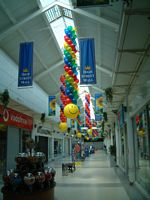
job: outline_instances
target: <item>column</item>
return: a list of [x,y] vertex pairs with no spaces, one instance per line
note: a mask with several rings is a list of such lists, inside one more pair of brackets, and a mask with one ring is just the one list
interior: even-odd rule
[[51,161],[51,139],[52,138],[48,137],[48,161]]
[[128,142],[127,140],[128,150],[127,154],[128,160],[128,172],[129,182],[132,183],[135,181],[135,170],[134,155],[134,145],[133,136],[133,132],[132,121],[128,113],[127,114],[127,134]]
[[62,156],[65,157],[65,138],[63,138],[62,141]]
[[69,140],[70,146],[69,151],[69,155],[72,155],[72,138],[70,136],[70,142]]
[[51,151],[50,149],[51,155],[51,160],[54,160],[54,138],[52,136],[51,141]]
[[117,118],[116,120],[115,127],[115,131],[116,145],[116,165],[119,166],[119,161],[120,155],[119,154],[120,150],[119,139],[119,133],[118,129]]

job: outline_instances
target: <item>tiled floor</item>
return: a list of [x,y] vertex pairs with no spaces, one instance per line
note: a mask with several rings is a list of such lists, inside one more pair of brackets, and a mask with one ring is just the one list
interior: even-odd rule
[[[71,158],[58,159],[54,161],[49,163],[48,166],[56,168],[56,174],[55,181],[56,179],[55,196],[55,200],[145,200],[141,195],[134,187],[135,186],[130,186],[124,175],[120,172],[118,168],[112,167],[109,157],[104,151],[98,151],[94,154],[93,154],[83,162],[80,163],[79,162],[75,172],[70,173],[66,176],[62,176],[62,163],[71,161]],[[0,200],[2,200],[2,196],[0,194]]]
[[[144,200],[144,198],[139,194],[135,191],[133,192],[132,186],[129,186],[129,183],[122,179],[124,178],[119,177],[115,171],[114,167],[111,167],[108,155],[107,155],[102,151],[98,151],[94,154],[93,154],[83,162],[80,167],[79,165],[74,173],[69,173],[68,176],[62,176],[61,165],[62,161],[55,163],[56,173],[57,171],[56,177],[55,200]],[[53,162],[49,164],[53,167]]]

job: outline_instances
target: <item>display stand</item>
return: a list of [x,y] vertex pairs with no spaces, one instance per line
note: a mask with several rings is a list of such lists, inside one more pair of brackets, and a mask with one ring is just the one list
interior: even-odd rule
[[55,175],[56,173],[54,169],[53,168],[49,168],[45,169],[44,166],[45,156],[42,152],[39,152],[35,153],[29,154],[25,153],[21,153],[15,158],[16,164],[16,169],[12,170],[8,170],[6,175],[3,176],[4,185],[1,190],[3,194],[3,200],[54,200],[54,188],[56,184],[54,180]]
[[11,193],[7,193],[3,194],[3,200],[54,200],[54,188],[50,189],[47,190],[34,193],[26,194],[22,195]]

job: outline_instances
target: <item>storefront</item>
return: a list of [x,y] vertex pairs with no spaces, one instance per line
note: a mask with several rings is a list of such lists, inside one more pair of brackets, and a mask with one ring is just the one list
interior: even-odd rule
[[118,119],[119,135],[119,149],[120,147],[119,154],[120,154],[119,157],[120,158],[119,161],[119,165],[122,170],[127,174],[128,172],[128,164],[127,153],[128,149],[127,144],[127,129],[125,117],[125,111],[126,111],[124,106],[122,105],[121,104],[118,114]]
[[135,156],[136,174],[136,180],[141,187],[150,194],[150,103],[146,105],[140,110],[140,111],[135,114],[133,121],[134,129],[134,133],[135,151]]
[[26,115],[9,108],[4,108],[0,104],[0,177],[7,169],[14,168],[15,166],[15,156],[20,152],[26,151],[25,150],[25,142],[27,138],[31,136],[31,132],[33,127],[33,121],[32,117]]

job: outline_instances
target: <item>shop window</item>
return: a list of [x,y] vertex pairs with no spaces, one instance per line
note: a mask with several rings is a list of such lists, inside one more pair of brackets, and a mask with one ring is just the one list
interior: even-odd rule
[[135,117],[136,131],[135,135],[136,141],[136,150],[137,148],[136,155],[136,175],[138,183],[149,193],[150,193],[150,144],[149,137],[150,131],[149,133],[150,120],[149,116],[150,112],[150,105],[146,107],[148,108],[146,110],[146,108],[139,112]]

